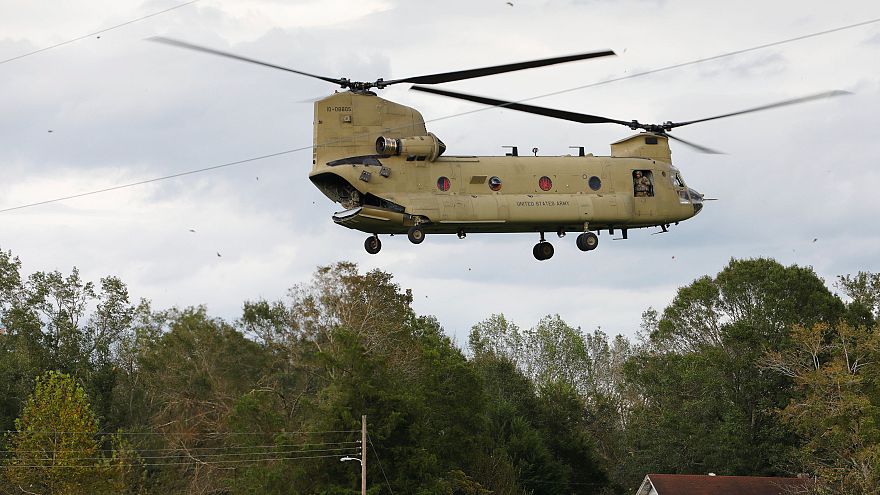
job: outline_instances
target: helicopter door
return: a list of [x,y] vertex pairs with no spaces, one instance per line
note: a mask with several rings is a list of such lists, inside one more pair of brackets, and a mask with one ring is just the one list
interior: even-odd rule
[[632,182],[634,213],[636,217],[649,217],[655,214],[654,182],[653,171],[645,169],[638,169],[632,171]]

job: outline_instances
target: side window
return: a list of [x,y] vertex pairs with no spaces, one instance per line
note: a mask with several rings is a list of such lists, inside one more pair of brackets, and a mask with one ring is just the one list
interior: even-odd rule
[[633,181],[634,197],[654,197],[653,180],[653,173],[649,170],[633,170]]

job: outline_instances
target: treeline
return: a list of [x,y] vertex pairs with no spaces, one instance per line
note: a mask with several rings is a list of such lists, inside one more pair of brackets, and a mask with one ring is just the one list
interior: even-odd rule
[[[156,310],[145,301],[132,301],[122,280],[109,276],[94,284],[80,279],[79,273],[39,272],[23,278],[18,258],[0,250],[0,468],[0,493],[357,494],[360,489],[360,468],[356,459],[366,450],[370,494],[632,494],[647,472],[781,476],[807,473],[817,479],[817,493],[877,493],[880,479],[879,379],[880,375],[880,276],[869,273],[840,277],[836,284],[847,297],[843,302],[808,268],[781,265],[769,259],[733,260],[715,277],[706,276],[682,288],[663,313],[647,310],[637,340],[574,328],[557,316],[546,316],[534,328],[522,329],[499,313],[472,327],[466,351],[449,340],[435,318],[414,313],[411,295],[382,270],[361,273],[353,263],[319,267],[311,281],[293,287],[284,301],[245,301],[241,318],[231,322],[209,316],[204,308]],[[360,444],[361,414],[368,416],[368,442]]]

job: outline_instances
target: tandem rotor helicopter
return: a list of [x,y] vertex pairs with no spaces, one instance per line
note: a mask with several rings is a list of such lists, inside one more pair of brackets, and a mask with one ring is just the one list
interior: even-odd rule
[[[153,41],[274,68],[338,84],[344,90],[314,102],[314,130],[311,181],[326,196],[347,209],[332,216],[335,223],[371,234],[363,243],[367,252],[374,255],[381,250],[380,234],[406,234],[413,244],[421,244],[428,234],[454,234],[463,239],[470,233],[538,233],[540,241],[533,248],[534,258],[544,261],[554,256],[554,247],[544,238],[547,232],[563,237],[569,232],[577,232],[576,245],[582,252],[596,249],[599,239],[595,232],[620,230],[625,240],[629,229],[659,227],[666,233],[670,225],[692,218],[703,209],[704,196],[687,185],[671,159],[670,138],[704,153],[718,153],[670,134],[677,127],[840,95],[848,92],[831,91],[696,120],[647,124],[530,105],[418,86],[449,82],[575,61],[616,55],[611,50],[399,79],[360,82],[317,75],[173,39],[154,36]],[[402,83],[418,84],[409,89],[585,124],[610,123],[621,125],[641,132],[611,144],[611,156],[593,156],[580,148],[576,156],[519,156],[516,147],[505,156],[445,156],[446,145],[425,127],[423,116],[415,109],[383,99],[371,90]]]

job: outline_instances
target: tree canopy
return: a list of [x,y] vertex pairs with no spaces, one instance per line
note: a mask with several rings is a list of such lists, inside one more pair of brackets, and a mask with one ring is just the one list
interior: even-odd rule
[[[131,302],[125,282],[111,275],[95,283],[83,280],[78,270],[22,274],[19,258],[0,249],[0,427],[6,432],[0,441],[0,493],[164,493],[359,494],[360,469],[339,459],[367,457],[369,493],[514,494],[633,493],[647,472],[749,475],[790,475],[804,471],[817,477],[817,491],[874,494],[878,478],[880,392],[877,385],[879,284],[875,273],[839,276],[836,285],[846,300],[834,294],[810,268],[782,265],[771,259],[731,260],[716,276],[704,276],[683,287],[663,311],[646,308],[636,340],[575,327],[558,315],[546,315],[526,329],[497,312],[472,326],[466,349],[457,348],[434,316],[416,314],[412,294],[381,269],[362,272],[353,262],[319,267],[311,280],[293,285],[285,299],[244,301],[240,319],[229,321],[211,316],[205,307],[153,309],[148,301]],[[367,415],[368,442],[360,443],[361,415]]]

